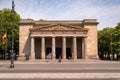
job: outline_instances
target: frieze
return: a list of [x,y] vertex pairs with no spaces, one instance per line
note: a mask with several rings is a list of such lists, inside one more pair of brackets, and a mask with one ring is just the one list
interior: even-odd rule
[[32,35],[48,35],[46,34],[51,35],[88,35],[83,31],[72,31],[74,32],[70,31],[48,31],[44,32],[42,31],[40,32],[31,32]]

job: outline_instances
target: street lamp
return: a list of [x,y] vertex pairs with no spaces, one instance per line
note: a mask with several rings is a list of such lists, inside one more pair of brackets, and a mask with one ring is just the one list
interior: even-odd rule
[[[14,23],[12,19],[12,47],[11,56],[10,63],[11,61],[10,68],[14,68],[14,27],[13,23]],[[15,13],[14,9],[15,5],[14,6],[14,1],[12,0],[12,8],[11,13],[13,17],[14,15],[14,11]]]

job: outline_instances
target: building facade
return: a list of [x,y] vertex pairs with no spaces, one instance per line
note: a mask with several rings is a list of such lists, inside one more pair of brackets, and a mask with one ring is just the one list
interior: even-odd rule
[[63,60],[70,59],[75,59],[73,60],[80,59],[96,59],[98,58],[98,54],[97,35],[97,25],[98,23],[96,19],[89,19],[70,21],[71,20],[67,21],[60,20],[62,21],[43,20],[35,21],[31,19],[23,19],[20,21],[19,34],[19,55],[18,59],[21,60],[27,59],[30,60],[37,60],[35,59],[44,60],[48,60],[63,59]]

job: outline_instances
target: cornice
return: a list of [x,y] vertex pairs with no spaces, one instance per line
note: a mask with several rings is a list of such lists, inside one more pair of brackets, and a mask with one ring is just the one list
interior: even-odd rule
[[98,25],[100,23],[96,21],[98,20],[96,19],[84,19],[82,24],[85,25]]
[[21,19],[19,24],[22,25],[29,25],[30,24],[36,26],[50,25],[53,24],[59,24],[72,25],[77,25],[81,26],[84,25],[82,26],[87,25],[96,25],[100,23],[96,21],[98,20],[96,19],[91,19],[77,20],[40,20],[26,19]]
[[21,19],[19,23],[19,25],[25,25],[34,24],[34,20],[32,19]]

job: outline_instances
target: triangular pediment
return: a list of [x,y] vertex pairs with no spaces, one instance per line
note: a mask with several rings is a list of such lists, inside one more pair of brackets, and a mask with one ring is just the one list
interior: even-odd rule
[[37,31],[42,30],[80,30],[85,31],[83,30],[88,30],[88,29],[80,27],[68,25],[58,24],[54,24],[56,25],[51,25],[40,27],[35,27],[29,30]]

